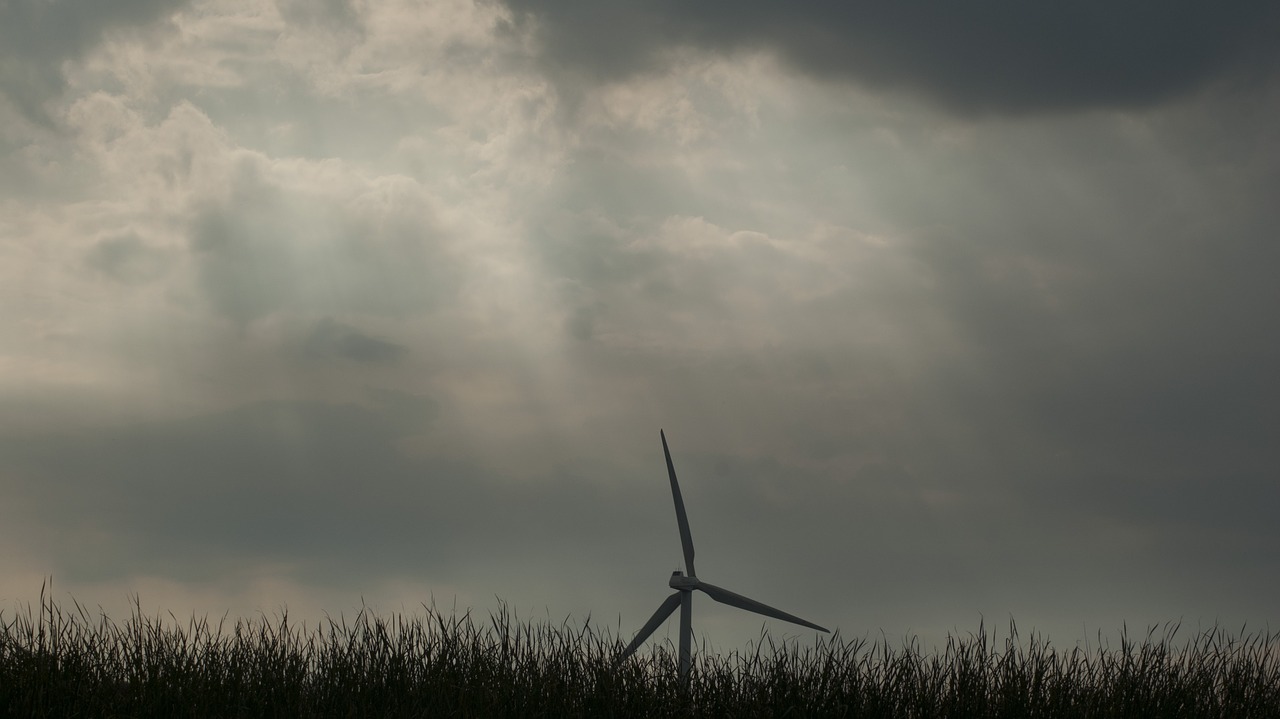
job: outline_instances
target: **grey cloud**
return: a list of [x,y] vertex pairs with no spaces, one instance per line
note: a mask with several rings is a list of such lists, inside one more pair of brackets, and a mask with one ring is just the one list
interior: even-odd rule
[[[261,566],[308,586],[354,588],[392,579],[501,588],[505,599],[581,607],[609,617],[621,611],[624,630],[644,620],[680,553],[656,432],[617,434],[617,427],[575,433],[564,467],[541,476],[503,476],[484,469],[479,457],[404,451],[404,441],[454,421],[432,398],[385,390],[370,391],[367,403],[262,402],[212,414],[153,423],[0,437],[0,475],[7,479],[9,521],[35,522],[25,537],[55,551],[48,570],[72,582],[156,575],[198,584]],[[793,406],[768,394],[796,394],[795,385],[760,387],[751,373],[717,361],[697,367],[653,368],[665,381],[645,388],[663,407],[680,408],[667,426],[705,578],[858,632],[958,616],[963,623],[1016,604],[1020,596],[1053,596],[1074,604],[1064,623],[1050,622],[1055,604],[1041,601],[1016,618],[1060,629],[1117,608],[1132,622],[1168,618],[1151,598],[1166,597],[1180,612],[1190,606],[1266,612],[1265,600],[1231,604],[1236,593],[1265,599],[1277,590],[1268,557],[1249,548],[1276,546],[1274,523],[1243,519],[1240,532],[1206,534],[1204,525],[1164,514],[1159,498],[1179,507],[1197,498],[1161,481],[1175,459],[1143,469],[1151,494],[1114,506],[1115,492],[1055,507],[1043,492],[1008,493],[991,475],[1035,484],[1095,473],[1098,468],[1075,459],[1046,468],[1017,431],[1007,434],[1002,452],[968,453],[956,444],[954,416],[939,416],[935,388],[899,386],[866,398],[835,389],[837,396]],[[843,457],[882,459],[852,464],[821,460],[790,448],[816,431],[848,444]],[[767,419],[787,437],[752,432],[749,419],[762,401],[776,415]],[[1150,540],[1126,545],[1101,532],[1115,523]],[[617,456],[607,464],[592,463],[585,448],[596,442],[610,446]],[[907,410],[901,424],[884,423],[885,400]],[[775,367],[791,364],[781,348],[761,359]],[[709,387],[720,405],[701,406],[698,387]],[[738,438],[714,450],[699,449],[716,436]],[[1200,581],[1192,588],[1182,580],[1189,565]],[[990,413],[974,415],[975,422],[993,429]],[[1239,487],[1238,478],[1224,474],[1222,489]],[[1111,475],[1132,492],[1134,478]],[[1272,489],[1249,500],[1275,500]],[[1115,593],[1132,584],[1131,597]]]
[[[1103,440],[1061,433],[1039,422],[1051,408],[1019,401],[1020,386],[1002,387],[997,378],[971,369],[884,385],[830,384],[828,397],[811,397],[800,382],[789,381],[785,401],[725,358],[715,358],[700,371],[663,374],[672,394],[685,397],[681,427],[669,428],[691,516],[699,527],[699,555],[718,555],[721,574],[747,571],[749,565],[770,567],[781,582],[826,582],[828,591],[801,593],[831,616],[848,610],[851,600],[860,616],[893,615],[893,623],[910,620],[891,605],[908,597],[925,597],[915,611],[937,616],[934,598],[951,607],[1014,607],[1017,595],[1072,596],[1074,617],[1092,616],[1124,604],[1123,616],[1159,619],[1162,601],[1182,612],[1269,611],[1259,599],[1279,588],[1270,570],[1280,535],[1270,516],[1280,497],[1273,475],[1280,457],[1256,436],[1233,443],[1203,441],[1195,434],[1208,419],[1184,414],[1188,432],[1161,436],[1162,444],[1153,446],[1149,428],[1103,417]],[[1117,588],[1135,586],[1132,597],[1075,595],[1082,586]],[[699,451],[699,435],[742,438],[717,452]],[[825,457],[804,448],[814,438],[830,439],[840,450]],[[795,366],[782,348],[761,358],[771,367]],[[1069,606],[1042,600],[1028,618]],[[845,364],[857,363],[859,350],[840,353]],[[718,404],[710,411],[695,409],[707,396]],[[1188,567],[1197,567],[1194,587],[1185,580]],[[1157,397],[1167,388],[1154,386],[1145,398]],[[847,378],[860,370],[849,366],[839,373]],[[1072,385],[1074,392],[1089,394],[1088,386]],[[759,423],[768,423],[770,431],[751,431]],[[708,419],[718,427],[698,429]]]
[[[985,581],[1004,592],[1060,596],[1080,586],[1126,587],[1131,616],[1160,616],[1156,606],[1269,610],[1254,598],[1273,594],[1280,456],[1272,439],[1280,434],[1280,335],[1264,330],[1280,305],[1274,195],[1279,185],[1270,126],[1277,98],[1263,93],[1133,117],[1002,122],[976,127],[970,143],[950,147],[901,123],[901,143],[876,149],[857,140],[819,145],[826,153],[753,200],[807,190],[826,166],[848,163],[875,175],[859,208],[810,202],[816,222],[879,222],[891,242],[881,249],[839,236],[792,257],[751,238],[697,250],[692,236],[652,245],[664,216],[699,206],[755,229],[754,206],[731,216],[712,192],[674,167],[618,164],[610,184],[573,177],[534,237],[547,274],[560,278],[568,330],[593,341],[573,344],[581,373],[645,380],[644,402],[674,412],[684,426],[739,441],[716,456],[698,456],[698,437],[683,445],[685,467],[704,484],[686,487],[686,502],[732,506],[701,520],[713,536],[735,536],[729,517],[751,517],[752,537],[730,553],[770,557],[771,567],[805,545],[791,525],[769,536],[770,509],[782,505],[819,528],[838,526],[795,570],[812,576],[825,566],[890,583],[892,596],[927,595],[945,584],[948,597],[983,607],[1004,598],[982,595]],[[1072,596],[1081,614],[1104,611],[1110,600]],[[1016,569],[1020,586],[1010,586],[991,565]],[[803,225],[775,235],[793,243],[808,230]],[[1204,572],[1194,586],[1185,579],[1188,565]]]
[[281,308],[297,293],[301,270],[288,250],[293,231],[288,225],[288,217],[275,214],[270,199],[242,195],[236,207],[220,207],[205,211],[193,223],[191,247],[199,262],[201,281],[214,307],[224,314],[240,322],[252,321]]
[[439,248],[443,236],[414,196],[388,197],[388,202],[371,208],[358,206],[357,197],[335,196],[324,188],[288,185],[269,176],[261,160],[243,159],[238,165],[225,199],[206,201],[192,218],[189,229],[189,243],[204,293],[216,311],[239,323],[248,323],[276,312],[401,314],[430,308],[456,291],[457,281],[449,256]]
[[[1082,622],[1274,614],[1280,421],[1279,336],[1268,330],[1277,306],[1275,99],[1224,92],[1143,112],[961,121],[902,102],[764,74],[733,79],[764,87],[750,111],[678,75],[621,89],[692,109],[654,122],[701,125],[691,145],[662,126],[584,113],[550,180],[534,190],[471,182],[447,158],[417,180],[376,175],[389,138],[440,125],[379,88],[315,98],[303,76],[284,66],[245,74],[243,87],[203,89],[198,100],[243,149],[204,158],[213,178],[229,163],[244,163],[225,185],[193,184],[184,267],[208,308],[247,329],[184,314],[201,309],[175,281],[166,318],[208,338],[196,343],[157,323],[155,346],[131,340],[151,325],[118,333],[129,353],[93,354],[92,334],[30,335],[33,354],[15,353],[24,386],[0,404],[0,525],[28,565],[72,579],[158,577],[192,585],[248,567],[350,592],[402,579],[521,602],[621,614],[625,632],[651,613],[680,554],[656,429],[667,428],[707,579],[854,632],[960,626],[1002,613],[1076,637]],[[1157,78],[1149,65],[1081,90],[1063,43],[1004,49],[1026,61],[977,77],[1002,52],[998,35],[1026,29],[1032,9],[1010,9],[1012,26],[978,28],[992,57],[943,68],[961,49],[884,10],[820,8],[807,18],[745,4],[719,28],[704,8],[617,4],[542,9],[549,40],[606,13],[644,14],[624,38],[605,28],[590,37],[617,52],[599,76],[623,77],[671,41],[727,50],[767,43],[815,74],[918,90],[962,110],[1016,111],[1156,102],[1228,74],[1250,54],[1248,33],[1206,21],[1203,33],[1240,40],[1238,57],[1212,43]],[[456,204],[449,233],[475,226],[467,208],[482,207],[516,250],[493,265],[521,262],[521,283],[509,286],[486,273],[496,237],[455,238],[435,226],[426,182]],[[149,235],[110,235],[78,260],[119,281],[149,277]],[[863,42],[840,51],[886,57],[884,69],[844,69],[818,23]],[[78,196],[76,209],[39,212],[84,224],[116,204]],[[550,64],[590,60],[586,35],[546,48]],[[372,378],[423,394],[373,388],[348,405],[319,401]],[[315,23],[346,23],[344,2],[315,8]],[[180,409],[194,414],[134,425],[122,418]],[[282,396],[310,398],[224,407],[232,398]],[[297,137],[270,144],[271,128],[297,121]],[[1013,66],[1037,77],[1067,73],[1038,91]],[[839,24],[857,12],[873,19],[863,31]],[[474,306],[495,312],[486,328],[472,324]],[[1189,32],[1176,22],[1139,43]],[[245,343],[282,341],[283,352],[261,352]],[[793,40],[814,32],[813,57]],[[66,327],[90,323],[70,307]]]
[[42,104],[63,89],[62,62],[79,58],[98,44],[108,32],[147,25],[186,6],[190,0],[124,0],[109,2],[90,0],[11,0],[0,5],[0,46],[4,62],[0,64],[0,94],[6,95],[28,119],[44,124],[50,123]]
[[594,321],[592,308],[585,306],[579,306],[572,311],[566,322],[565,327],[570,336],[578,340],[590,340],[594,333]]
[[551,582],[573,576],[571,565],[601,567],[600,577],[611,576],[611,559],[624,555],[638,530],[664,517],[640,517],[632,488],[599,479],[618,475],[618,467],[589,468],[586,462],[548,476],[516,478],[495,475],[474,458],[410,455],[398,446],[402,440],[427,433],[440,418],[439,406],[432,398],[375,388],[366,403],[260,402],[227,411],[159,422],[0,437],[0,476],[5,478],[7,505],[0,512],[10,527],[25,526],[56,550],[58,560],[47,568],[70,582],[115,580],[157,574],[193,583],[209,582],[261,566],[277,567],[276,574],[314,586],[350,588],[395,578],[447,585],[478,573],[520,578],[524,601]]
[[135,234],[129,233],[102,239],[87,253],[86,261],[89,266],[100,271],[118,281],[128,284],[141,284],[156,280],[165,274],[172,259],[169,253],[146,243]]
[[276,0],[276,5],[283,18],[291,24],[316,24],[335,28],[359,26],[360,17],[349,0]]
[[[1269,437],[1280,431],[1280,384],[1271,368],[1280,352],[1280,337],[1258,329],[1280,299],[1270,268],[1280,260],[1273,232],[1280,215],[1265,197],[1276,189],[1275,152],[1264,141],[1275,98],[1208,105],[1150,121],[1136,143],[1108,123],[1064,130],[1031,146],[1015,131],[1004,132],[1005,151],[1019,162],[935,166],[933,191],[918,194],[887,172],[877,190],[899,198],[900,222],[925,224],[914,251],[936,282],[937,300],[961,341],[929,386],[938,399],[963,409],[952,420],[974,430],[973,446],[989,446],[1009,466],[995,473],[1035,506],[1068,506],[1085,516],[1116,515],[1156,522],[1178,538],[1185,523],[1260,529],[1265,521],[1256,507],[1271,506],[1277,497],[1266,479],[1280,463]],[[1157,170],[1146,159],[1152,145],[1178,160]],[[1022,164],[1046,170],[1028,174],[1012,170]]]
[[579,75],[614,78],[659,67],[663,50],[688,45],[720,51],[763,48],[774,50],[800,70],[816,76],[920,93],[962,113],[1055,111],[1094,107],[1141,107],[1175,97],[1229,74],[1244,80],[1274,72],[1278,53],[1273,38],[1280,14],[1274,3],[1258,1],[1232,4],[1151,2],[1118,4],[1098,1],[1062,4],[1008,2],[970,4],[903,2],[842,3],[820,2],[598,2],[563,0],[507,0],[519,17],[534,17],[543,29],[543,49],[552,65]]
[[335,321],[331,318],[324,318],[318,322],[304,343],[304,349],[309,355],[319,358],[335,357],[360,362],[374,363],[395,361],[405,355],[408,349],[402,345],[375,338],[361,332],[355,328]]

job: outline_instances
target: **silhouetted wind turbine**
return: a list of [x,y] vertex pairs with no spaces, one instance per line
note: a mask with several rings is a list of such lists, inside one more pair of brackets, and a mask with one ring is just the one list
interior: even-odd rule
[[825,628],[725,589],[700,581],[696,576],[694,565],[694,551],[687,516],[664,432],[660,431],[675,507],[688,577],[677,570],[670,577],[669,586],[677,590],[665,600],[619,657],[619,661],[624,660],[636,651],[647,638],[679,607],[681,611],[680,618],[680,676],[687,679],[690,670],[692,633],[691,622],[692,591],[696,589],[708,594],[715,601],[762,615],[825,632]]

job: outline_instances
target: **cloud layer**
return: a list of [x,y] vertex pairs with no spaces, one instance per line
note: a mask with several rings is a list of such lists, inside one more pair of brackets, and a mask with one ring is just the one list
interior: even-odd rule
[[1053,5],[1001,2],[973,6],[914,2],[833,3],[829,2],[624,2],[602,3],[558,0],[510,0],[517,17],[539,26],[545,55],[555,65],[607,78],[618,78],[662,66],[668,53],[688,49],[722,52],[772,50],[800,71],[819,77],[858,82],[877,89],[899,89],[926,96],[951,109],[969,113],[1051,112],[1083,108],[1150,106],[1226,77],[1271,72],[1277,57],[1271,33],[1280,17],[1271,2],[1233,3],[1230,9],[1203,3],[1080,3]]
[[[1280,300],[1275,280],[1279,148],[1270,125],[1280,105],[1266,5],[1225,10],[989,7],[987,17],[904,6],[514,3],[202,2],[138,3],[76,15],[57,44],[33,44],[72,3],[12,3],[0,94],[0,488],[0,540],[19,549],[3,560],[0,599],[29,598],[47,573],[80,599],[108,604],[135,590],[176,611],[340,611],[366,600],[393,610],[435,597],[483,609],[498,595],[522,609],[618,618],[625,634],[652,612],[680,555],[656,430],[668,431],[706,579],[850,633],[919,631],[928,639],[1006,614],[1069,641],[1128,622],[1272,620],[1277,534],[1278,337],[1265,329]],[[700,606],[698,630],[731,648],[758,635],[755,620]]]

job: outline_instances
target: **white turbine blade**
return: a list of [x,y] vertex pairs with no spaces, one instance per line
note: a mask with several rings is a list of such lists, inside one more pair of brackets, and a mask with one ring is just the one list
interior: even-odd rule
[[681,592],[678,591],[668,597],[639,632],[628,646],[618,658],[619,661],[624,660],[637,650],[649,637],[681,604]]
[[766,616],[829,633],[829,630],[800,618],[730,591],[701,581],[697,587],[718,602]]
[[694,549],[685,508],[671,457],[666,441],[664,432],[660,429],[661,437],[672,490],[685,562],[687,575],[695,578],[694,561]]

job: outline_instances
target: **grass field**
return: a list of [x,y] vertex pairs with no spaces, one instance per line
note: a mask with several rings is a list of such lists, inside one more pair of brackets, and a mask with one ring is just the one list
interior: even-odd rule
[[622,644],[608,629],[547,622],[521,622],[504,607],[489,617],[447,616],[425,605],[423,615],[379,617],[367,612],[310,626],[296,625],[287,618],[214,622],[144,616],[139,607],[120,625],[76,603],[66,611],[42,595],[40,607],[0,616],[0,716],[63,717],[668,717],[1280,717],[1280,634],[1233,635],[1216,628],[1179,641],[1176,626],[1121,639],[1118,647],[1058,650],[1034,636],[1021,641],[1014,626],[1003,642],[982,628],[933,652],[864,639],[820,638],[814,645],[775,644],[766,636],[744,651],[717,656],[698,653],[688,687],[676,678],[676,661],[670,646],[615,663]]

